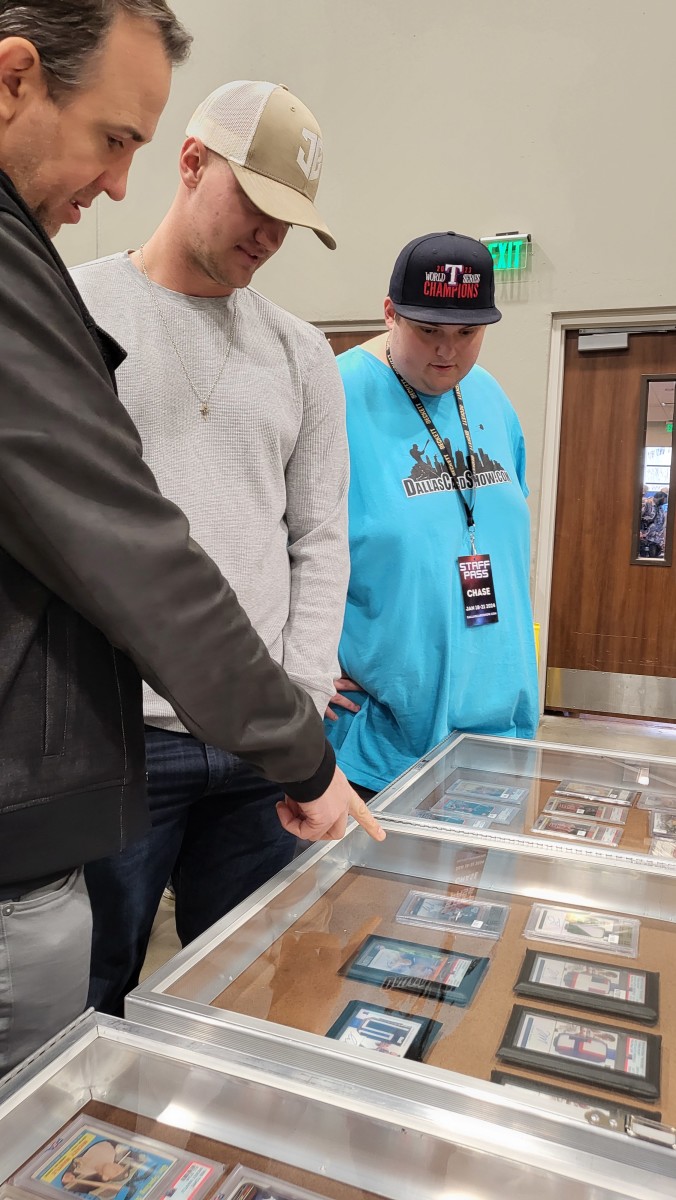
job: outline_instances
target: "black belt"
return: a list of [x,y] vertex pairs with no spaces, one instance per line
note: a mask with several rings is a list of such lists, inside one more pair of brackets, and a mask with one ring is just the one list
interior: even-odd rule
[[7,901],[17,901],[32,892],[45,887],[63,877],[65,873],[63,871],[58,873],[49,875],[36,880],[32,880],[11,884],[0,885],[0,902]]

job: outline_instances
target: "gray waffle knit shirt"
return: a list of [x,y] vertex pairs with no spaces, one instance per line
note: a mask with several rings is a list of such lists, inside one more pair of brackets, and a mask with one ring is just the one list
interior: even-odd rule
[[[348,456],[343,388],[334,358],[323,334],[248,287],[219,300],[190,297],[153,285],[154,294],[198,393],[205,399],[223,368],[209,402],[210,416],[205,420],[144,279],[125,252],[82,265],[72,275],[94,317],[129,353],[117,375],[119,394],[141,434],[145,456],[162,492],[182,509],[190,521],[192,535],[216,562],[272,655],[310,695],[322,715],[332,693],[349,571],[347,528]],[[144,708],[147,724],[176,731],[184,729],[168,703],[144,684]],[[238,298],[234,338],[224,367],[224,357],[233,327],[233,300]]]

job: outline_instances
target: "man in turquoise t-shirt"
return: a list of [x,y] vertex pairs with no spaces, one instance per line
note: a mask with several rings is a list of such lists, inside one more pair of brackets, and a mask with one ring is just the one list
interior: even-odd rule
[[532,738],[538,722],[537,674],[529,586],[530,534],[523,435],[516,414],[497,381],[476,363],[487,325],[501,319],[494,302],[493,263],[488,250],[476,240],[447,232],[417,238],[403,249],[396,262],[384,308],[387,332],[337,358],[346,393],[351,469],[349,500],[351,576],[339,655],[342,675],[325,724],[347,778],[364,789],[378,791],[453,730]]

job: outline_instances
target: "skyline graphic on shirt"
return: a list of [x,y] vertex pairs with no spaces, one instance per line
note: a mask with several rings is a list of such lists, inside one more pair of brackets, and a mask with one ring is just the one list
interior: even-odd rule
[[500,462],[493,459],[480,446],[475,453],[477,475],[472,481],[469,459],[461,448],[453,452],[449,439],[445,437],[444,445],[454,464],[457,474],[457,482],[453,480],[434,442],[430,438],[421,446],[419,442],[414,442],[409,451],[413,464],[408,476],[402,479],[402,484],[408,498],[433,492],[449,491],[456,487],[463,491],[471,488],[472,484],[477,488],[512,482],[511,478]]

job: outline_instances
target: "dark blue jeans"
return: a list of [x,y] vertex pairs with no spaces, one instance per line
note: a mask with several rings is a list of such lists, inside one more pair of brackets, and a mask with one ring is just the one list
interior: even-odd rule
[[183,946],[197,937],[286,865],[292,858],[297,840],[281,828],[274,803],[284,797],[279,787],[256,775],[253,769],[231,754],[201,743],[189,735],[146,727],[146,751],[152,832],[117,856],[89,864],[84,870],[93,912],[92,962],[88,1003],[103,1012],[122,1016],[125,995],[137,985],[162,892],[170,877],[176,893],[176,929]]

